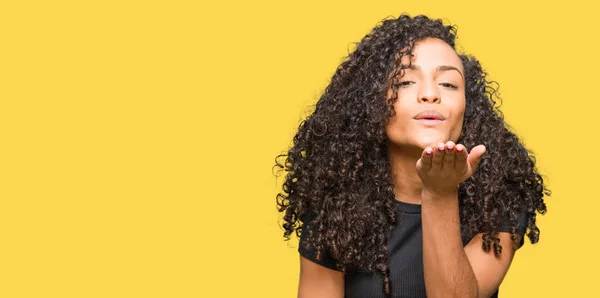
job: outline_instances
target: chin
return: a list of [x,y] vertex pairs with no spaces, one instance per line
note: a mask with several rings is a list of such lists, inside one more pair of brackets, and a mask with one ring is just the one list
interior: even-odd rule
[[415,142],[415,143],[418,147],[424,150],[425,148],[430,147],[434,147],[438,145],[440,143],[444,143],[450,140],[445,137],[441,136],[425,136],[420,138]]
[[426,143],[428,142],[403,140],[404,141],[392,141],[393,146],[394,146],[404,151],[404,150],[418,152],[425,150],[425,148],[430,147],[435,148],[435,146],[440,142]]
[[418,148],[422,150],[428,147],[434,148],[440,143],[445,143],[450,140],[451,140],[449,135],[444,133],[428,132],[424,131],[419,134],[417,133],[413,133],[410,135],[396,136],[398,135],[389,135],[388,137],[393,144],[399,147],[404,148],[410,147],[411,148]]

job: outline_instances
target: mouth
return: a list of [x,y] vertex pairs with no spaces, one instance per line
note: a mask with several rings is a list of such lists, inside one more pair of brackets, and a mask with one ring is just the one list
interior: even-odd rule
[[424,124],[429,125],[434,125],[439,124],[445,121],[445,117],[440,113],[438,111],[432,110],[428,110],[420,113],[415,116],[414,119]]
[[416,120],[423,124],[430,126],[441,124],[445,120],[434,118],[421,118]]

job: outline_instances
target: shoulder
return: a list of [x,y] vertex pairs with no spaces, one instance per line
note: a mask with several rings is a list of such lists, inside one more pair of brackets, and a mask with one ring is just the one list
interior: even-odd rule
[[[314,214],[308,214],[301,219],[302,223],[301,235],[300,236],[298,250],[299,254],[306,259],[329,269],[340,271],[340,270],[337,266],[337,262],[331,255],[328,249],[322,248],[319,250],[314,242],[317,237],[318,230],[314,225]],[[313,233],[313,237],[309,239],[308,236],[309,233]]]
[[[524,236],[527,231],[528,224],[531,217],[531,213],[523,211],[516,213],[515,223],[513,231],[512,217],[509,215],[500,216],[497,232],[502,233],[512,234],[516,235],[519,242],[517,248],[520,248],[524,243]],[[469,234],[473,235],[474,234],[481,234],[483,231],[472,231],[469,233],[466,229],[466,227],[462,227],[462,235],[463,245],[467,245],[474,237],[469,237]]]

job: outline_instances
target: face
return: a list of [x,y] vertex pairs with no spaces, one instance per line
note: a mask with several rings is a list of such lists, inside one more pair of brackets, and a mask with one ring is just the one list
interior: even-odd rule
[[[429,146],[434,146],[440,142],[457,141],[461,133],[465,107],[465,85],[463,65],[458,55],[450,46],[440,39],[430,38],[423,40],[415,45],[412,58],[408,55],[403,57],[402,64],[409,65],[409,59],[412,59],[411,67],[404,70],[404,75],[393,80],[398,87],[397,99],[394,103],[395,115],[390,120],[386,128],[386,133],[392,144],[396,145],[402,148],[418,148],[422,150]],[[388,92],[388,98],[392,97],[392,88]]]

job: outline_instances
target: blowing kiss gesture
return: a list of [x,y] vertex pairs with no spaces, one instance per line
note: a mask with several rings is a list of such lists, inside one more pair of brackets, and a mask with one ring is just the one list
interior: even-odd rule
[[424,190],[439,194],[456,193],[459,184],[469,178],[475,171],[486,149],[484,145],[479,145],[475,147],[468,153],[466,147],[461,144],[456,145],[453,141],[449,141],[446,143],[439,143],[435,148],[427,147],[423,152],[421,157],[416,164],[418,174],[422,181]]

